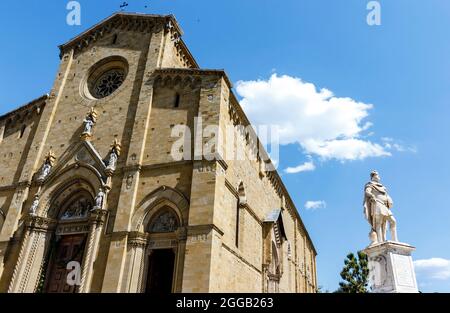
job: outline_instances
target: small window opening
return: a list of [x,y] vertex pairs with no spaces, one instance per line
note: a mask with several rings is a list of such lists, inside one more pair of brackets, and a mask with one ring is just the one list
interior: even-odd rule
[[26,129],[26,125],[23,125],[20,131],[19,136],[18,138],[21,139],[24,135]]
[[177,93],[175,96],[175,100],[174,107],[177,108],[180,106],[180,94]]

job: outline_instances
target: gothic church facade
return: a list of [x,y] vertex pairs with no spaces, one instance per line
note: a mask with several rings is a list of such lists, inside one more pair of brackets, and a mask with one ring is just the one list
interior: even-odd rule
[[[297,210],[277,172],[265,169],[270,162],[258,139],[241,132],[238,125],[248,126],[249,122],[231,90],[231,84],[223,70],[201,70],[181,38],[182,32],[173,16],[116,13],[60,47],[60,65],[51,91],[46,95],[0,117],[0,292],[143,292],[156,293],[179,292],[315,292],[317,288],[316,251]],[[244,147],[243,159],[199,158],[174,160],[172,150],[176,139],[172,135],[175,125],[184,125],[194,130],[197,116],[202,116],[202,125],[217,125],[219,129],[234,129],[236,141],[230,145]],[[208,138],[203,138],[190,147],[194,156]],[[251,151],[256,151],[256,158],[250,158]]]

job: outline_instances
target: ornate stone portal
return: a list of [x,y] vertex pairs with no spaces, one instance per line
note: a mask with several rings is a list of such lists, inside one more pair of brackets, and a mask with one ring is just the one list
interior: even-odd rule
[[[391,209],[393,202],[387,192],[387,189],[381,184],[378,172],[372,171],[371,176],[371,181],[365,185],[364,206],[364,210],[365,216],[371,226],[371,231],[369,235],[371,243],[363,252],[368,256],[369,266],[369,284],[372,293],[417,293],[418,290],[411,253],[416,249],[408,244],[398,242],[396,226],[396,221],[392,214]],[[392,240],[386,241],[386,225],[389,221]]]

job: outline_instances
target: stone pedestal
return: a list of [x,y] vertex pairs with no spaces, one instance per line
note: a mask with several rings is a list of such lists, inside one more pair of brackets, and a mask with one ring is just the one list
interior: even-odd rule
[[418,289],[411,253],[416,249],[408,244],[390,241],[372,245],[362,251],[368,256],[369,264],[369,285],[372,293],[417,293]]

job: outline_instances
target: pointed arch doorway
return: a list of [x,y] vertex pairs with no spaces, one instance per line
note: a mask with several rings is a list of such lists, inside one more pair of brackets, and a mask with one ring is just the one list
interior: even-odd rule
[[180,223],[179,219],[174,211],[169,207],[161,207],[151,219],[147,230],[149,234],[150,242],[150,246],[147,251],[147,271],[145,287],[145,293],[160,294],[168,294],[174,292],[174,278],[176,270],[176,260],[178,247],[176,243],[176,232],[179,227]]
[[[87,191],[79,190],[65,200],[59,211],[56,231],[51,240],[51,244],[47,258],[44,285],[42,291],[46,293],[74,293],[79,292],[81,271],[89,229],[89,214],[93,207],[93,198]],[[78,264],[73,266],[67,266],[70,264]]]
[[56,244],[49,266],[49,272],[47,280],[46,280],[44,292],[47,293],[76,293],[79,287],[75,284],[67,284],[67,278],[71,273],[69,272],[78,270],[77,268],[71,269],[67,269],[67,264],[70,262],[77,262],[81,265],[87,236],[82,234],[70,235],[63,236]]
[[145,292],[155,294],[168,294],[172,292],[173,286],[173,282],[175,259],[175,252],[171,249],[158,249],[152,251],[148,258],[148,265],[149,263]]

